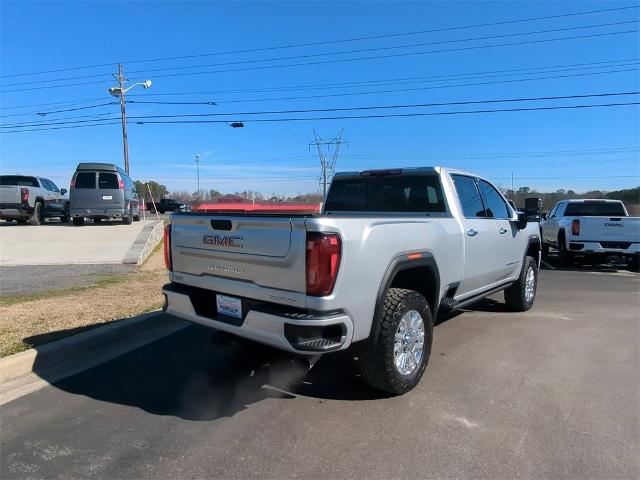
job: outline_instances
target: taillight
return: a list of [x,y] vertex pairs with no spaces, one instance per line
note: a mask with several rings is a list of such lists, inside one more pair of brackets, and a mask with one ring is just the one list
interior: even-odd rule
[[573,219],[571,225],[571,229],[572,235],[576,235],[576,236],[580,234],[580,220],[578,219]]
[[164,260],[166,268],[170,271],[172,271],[172,265],[171,242],[171,223],[164,227]]
[[124,190],[124,183],[123,179],[119,179],[119,188],[120,190]]
[[318,296],[325,296],[330,294],[333,290],[338,272],[341,256],[341,240],[338,234],[313,232],[308,232],[306,239],[306,291],[307,295]]
[[75,176],[73,177],[72,178],[72,179],[70,183],[70,189],[74,189],[75,187],[76,180]]
[[25,204],[28,203],[29,197],[29,190],[30,189],[22,187],[20,191],[21,191],[21,203]]

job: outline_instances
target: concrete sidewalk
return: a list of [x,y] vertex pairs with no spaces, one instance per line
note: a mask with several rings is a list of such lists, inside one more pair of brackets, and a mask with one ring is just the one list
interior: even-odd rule
[[162,223],[154,218],[152,220],[142,221],[127,225],[115,222],[106,222],[98,224],[88,223],[81,227],[66,224],[52,223],[39,226],[25,226],[9,223],[0,223],[0,265],[47,265],[140,263],[157,244],[162,234]]

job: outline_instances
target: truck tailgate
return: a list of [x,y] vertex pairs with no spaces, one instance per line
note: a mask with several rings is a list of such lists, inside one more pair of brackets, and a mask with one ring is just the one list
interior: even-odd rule
[[306,232],[303,217],[274,216],[192,214],[176,214],[172,216],[172,259],[174,272],[206,277],[210,280],[216,278],[231,279],[254,284],[261,287],[296,292],[305,292],[305,250]]
[[587,241],[607,241],[607,240],[619,242],[640,242],[640,217],[579,217],[580,223],[580,239]]
[[0,185],[0,204],[20,204],[21,200],[21,195],[20,186],[8,185]]

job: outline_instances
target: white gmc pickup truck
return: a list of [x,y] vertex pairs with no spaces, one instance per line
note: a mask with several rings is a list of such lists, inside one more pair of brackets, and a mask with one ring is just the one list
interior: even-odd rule
[[640,258],[640,218],[629,216],[623,203],[618,200],[588,199],[559,201],[550,211],[548,215],[541,225],[543,241],[543,253],[547,253],[550,247],[556,248],[562,263],[571,263],[577,255],[596,257],[603,257],[614,255],[626,257],[632,269],[638,269],[638,262]]
[[163,287],[166,311],[177,316],[231,334],[307,356],[352,348],[360,363],[364,377],[372,386],[397,395],[409,391],[419,382],[430,356],[434,321],[439,309],[460,308],[503,289],[506,302],[513,311],[527,311],[534,303],[541,246],[538,222],[528,222],[523,213],[516,212],[490,182],[471,173],[436,167],[338,173],[334,178],[321,215],[287,215],[175,213],[165,231],[165,259],[171,283]]

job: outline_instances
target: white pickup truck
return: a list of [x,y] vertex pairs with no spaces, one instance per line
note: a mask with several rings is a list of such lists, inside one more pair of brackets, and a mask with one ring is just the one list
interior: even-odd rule
[[0,175],[0,219],[9,221],[16,220],[19,224],[28,222],[32,225],[39,225],[44,222],[45,218],[58,217],[63,222],[69,222],[69,200],[66,189],[59,189],[51,180],[42,177],[18,175]]
[[432,343],[432,328],[439,309],[459,308],[502,290],[507,304],[513,311],[528,311],[535,299],[540,248],[539,225],[513,209],[493,184],[471,173],[438,167],[430,168],[379,170],[336,174],[334,178],[321,214],[287,215],[175,213],[165,231],[165,259],[171,283],[164,286],[165,312],[231,334],[300,354],[311,355],[354,348],[366,380],[375,387],[394,394],[402,394],[417,385],[428,362]]
[[567,264],[580,255],[603,257],[614,255],[626,257],[631,267],[637,270],[640,257],[640,217],[630,217],[623,203],[617,200],[591,199],[561,200],[550,210],[546,218],[541,224],[541,228],[543,240],[543,252],[548,254],[549,246],[557,249],[561,262]]

